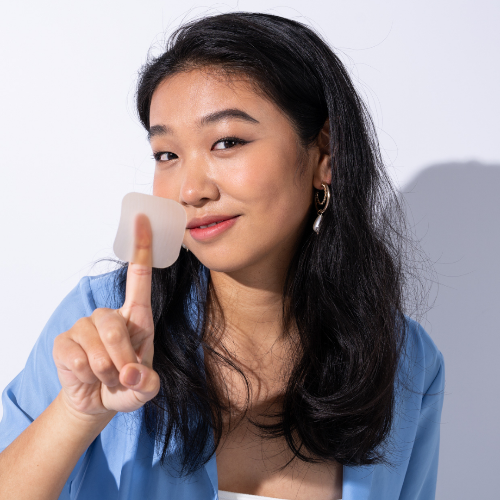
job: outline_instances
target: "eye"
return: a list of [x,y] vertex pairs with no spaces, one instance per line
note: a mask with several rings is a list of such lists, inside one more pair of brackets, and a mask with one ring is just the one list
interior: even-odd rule
[[157,152],[153,154],[153,158],[158,162],[164,162],[172,160],[178,158],[176,154],[169,152]]
[[247,143],[249,141],[245,141],[241,139],[234,137],[228,137],[219,140],[212,145],[212,150],[221,150],[228,149],[232,148],[237,145],[242,145]]

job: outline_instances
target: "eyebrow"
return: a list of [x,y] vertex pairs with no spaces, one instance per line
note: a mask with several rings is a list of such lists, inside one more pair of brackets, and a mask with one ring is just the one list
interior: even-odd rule
[[[201,118],[200,122],[200,126],[202,126],[219,122],[229,118],[237,119],[252,123],[258,124],[260,122],[244,111],[234,108],[230,108],[211,113]],[[148,140],[155,136],[159,136],[172,134],[172,129],[164,125],[155,125],[150,128],[148,134]]]

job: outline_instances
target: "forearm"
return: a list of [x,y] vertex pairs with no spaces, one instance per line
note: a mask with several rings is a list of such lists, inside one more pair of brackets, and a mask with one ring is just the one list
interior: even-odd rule
[[81,456],[92,442],[113,417],[114,412],[97,417],[77,414],[68,410],[60,393],[41,415],[0,454],[0,498],[8,498],[36,500],[50,500],[58,498],[67,479]]

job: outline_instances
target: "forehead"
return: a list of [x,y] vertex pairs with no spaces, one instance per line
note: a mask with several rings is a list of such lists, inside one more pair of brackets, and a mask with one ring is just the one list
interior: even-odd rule
[[250,110],[271,116],[281,113],[275,104],[263,96],[255,83],[249,77],[239,74],[228,74],[212,69],[194,69],[174,74],[161,82],[153,93],[150,108],[150,124],[160,123],[166,118],[173,120],[185,119],[190,118],[195,119],[223,108],[234,108]]

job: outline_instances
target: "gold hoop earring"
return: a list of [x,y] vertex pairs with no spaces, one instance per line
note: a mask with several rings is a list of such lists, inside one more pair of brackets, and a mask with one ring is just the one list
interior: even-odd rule
[[318,235],[323,216],[323,212],[324,213],[329,204],[330,198],[330,192],[326,183],[322,183],[322,185],[324,192],[323,200],[320,203],[318,191],[315,196],[315,205],[318,215],[313,225],[313,229]]

